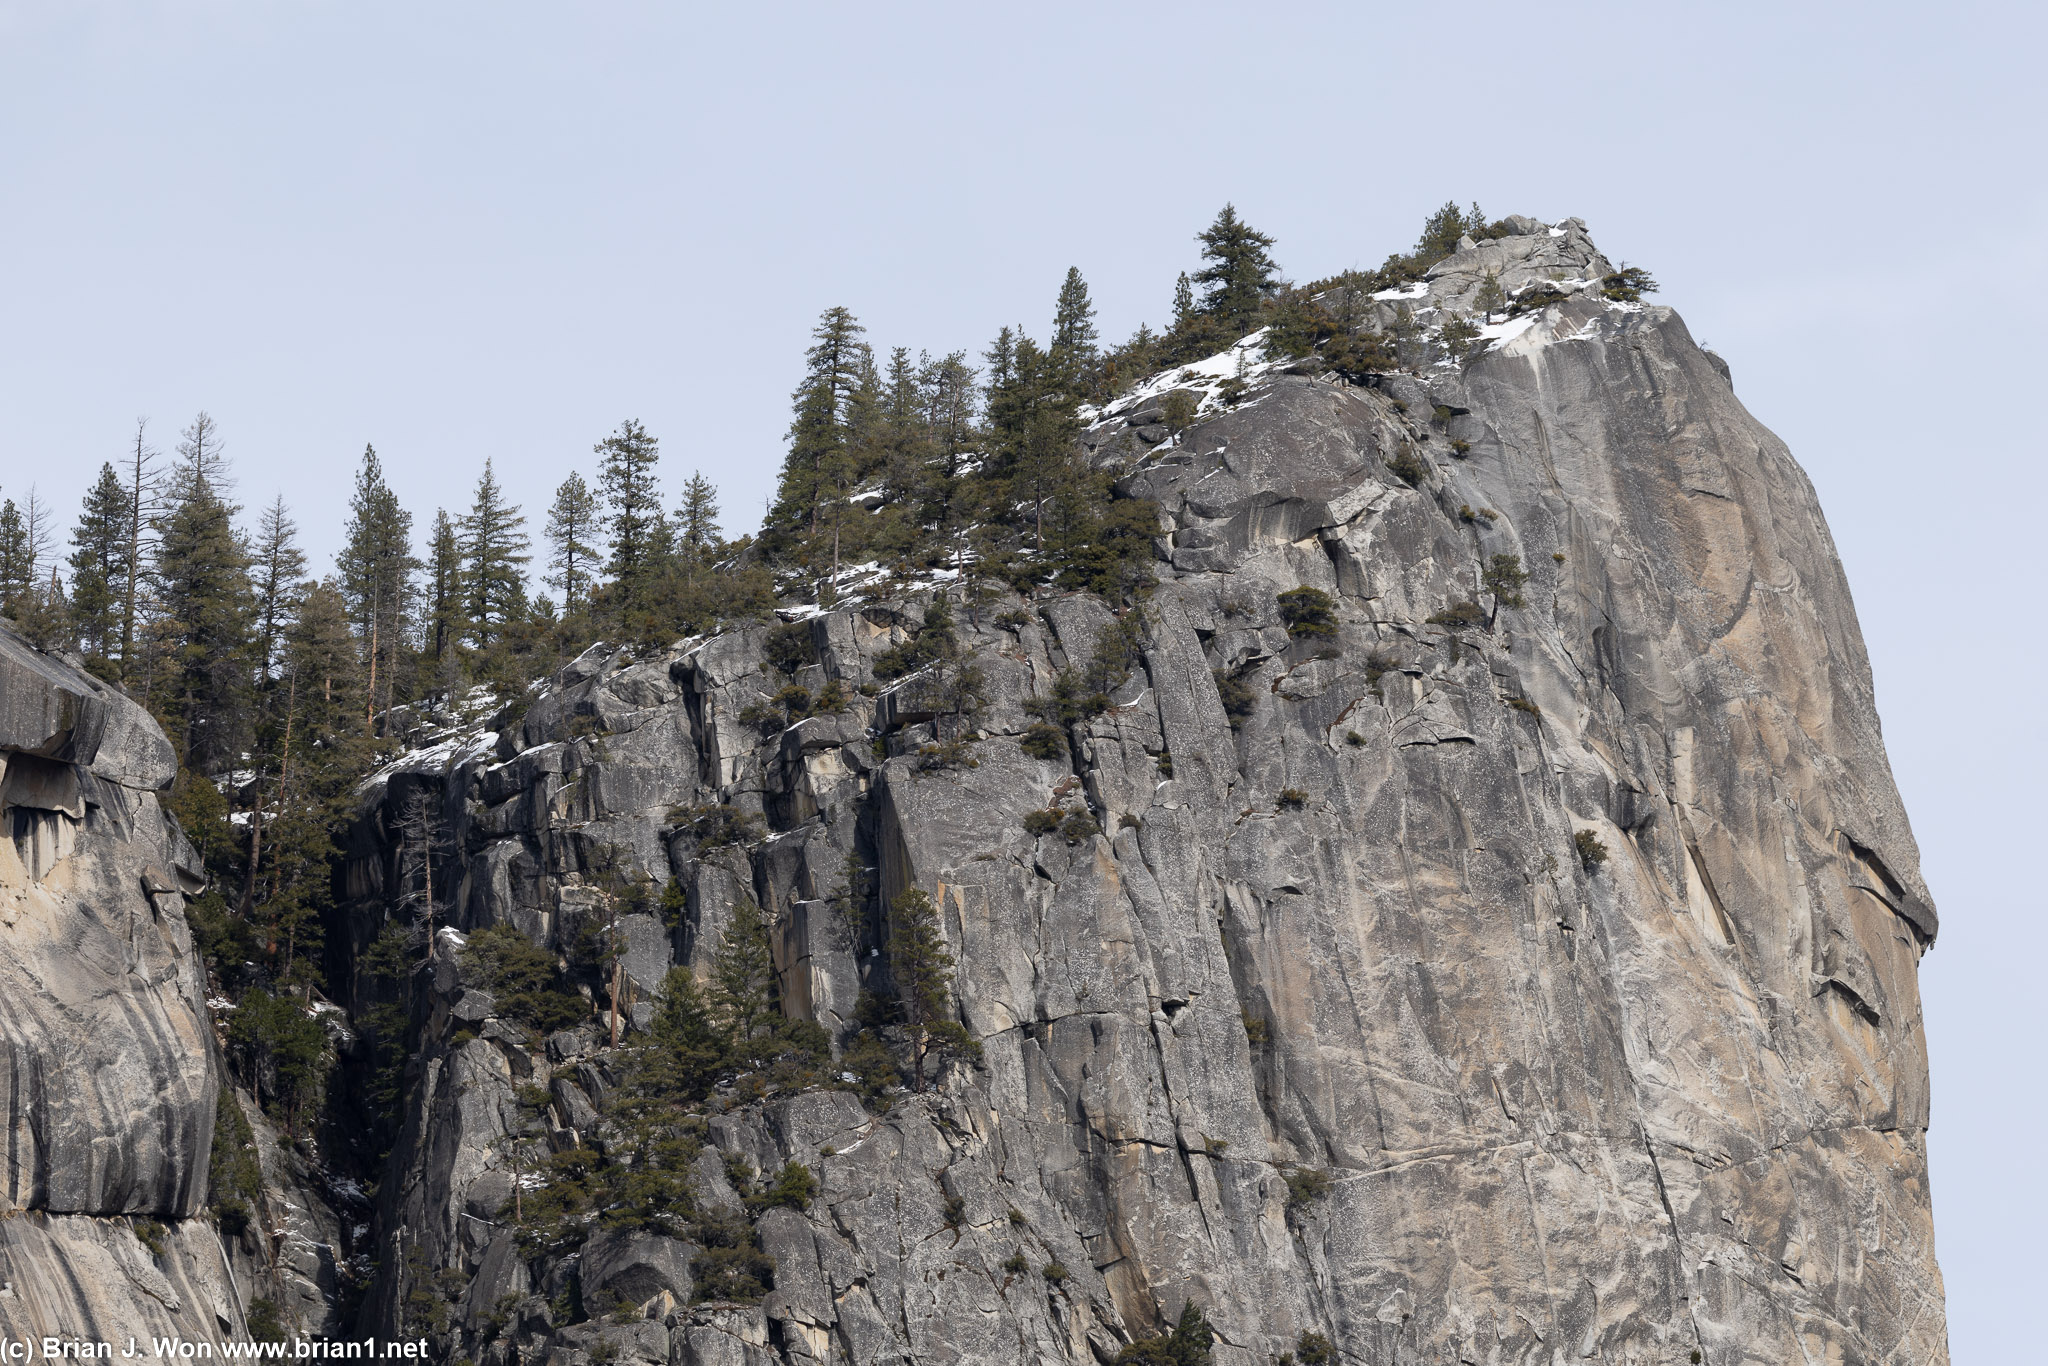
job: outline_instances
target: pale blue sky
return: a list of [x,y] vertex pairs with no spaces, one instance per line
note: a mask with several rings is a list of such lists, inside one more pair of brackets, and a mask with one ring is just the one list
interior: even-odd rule
[[17,498],[33,480],[68,519],[86,482],[146,413],[162,447],[200,407],[219,420],[250,504],[283,491],[324,563],[362,444],[374,441],[418,519],[462,504],[485,455],[532,515],[618,420],[637,416],[662,438],[671,486],[699,466],[723,488],[730,530],[750,527],[771,484],[806,330],[825,305],[849,305],[877,344],[978,351],[1005,321],[1043,333],[1062,272],[1082,268],[1111,339],[1163,319],[1196,230],[1232,199],[1301,280],[1402,250],[1445,197],[1545,218],[1584,217],[1607,254],[1652,268],[1695,333],[1731,361],[1738,392],[1792,447],[1817,483],[1858,599],[1892,754],[1943,916],[1943,938],[1922,969],[1935,1082],[1934,1197],[1956,1362],[1983,1366],[2036,1357],[2048,1198],[2033,1151],[2047,1126],[2035,1040],[2048,942],[2041,877],[2021,865],[2045,754],[2037,612],[2043,439],[2031,417],[2043,370],[2042,7],[2038,5],[1293,5],[1244,5],[818,6],[0,2],[0,489]]

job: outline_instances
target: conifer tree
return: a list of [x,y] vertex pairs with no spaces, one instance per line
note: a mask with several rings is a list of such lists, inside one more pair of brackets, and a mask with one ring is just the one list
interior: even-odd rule
[[[1470,223],[1454,201],[1447,201],[1426,220],[1414,254],[1417,263],[1425,268],[1450,255],[1456,250],[1458,240],[1470,229],[1484,224]],[[1474,216],[1479,213],[1476,203],[1473,207]]]
[[1221,325],[1223,341],[1234,340],[1255,328],[1262,303],[1278,286],[1278,269],[1268,251],[1275,239],[1255,230],[1238,218],[1233,205],[1226,204],[1210,227],[1198,235],[1202,257],[1210,263],[1194,275],[1193,280],[1204,291],[1200,310]]
[[278,676],[284,639],[304,591],[305,557],[297,544],[297,528],[280,493],[263,512],[251,553],[256,607],[255,661],[258,684],[266,688]]
[[830,490],[850,485],[849,430],[856,396],[873,374],[872,355],[860,338],[865,330],[845,307],[828,308],[814,327],[804,377],[792,394],[793,418],[788,434],[789,445],[769,522],[782,545],[801,544],[802,559],[817,576],[823,569],[825,502]]
[[939,930],[936,911],[929,897],[920,889],[910,888],[891,902],[889,960],[901,1017],[911,1036],[914,1086],[919,1093],[925,1089],[925,1061],[934,1051],[972,1054],[978,1051],[963,1027],[950,1018],[949,997],[954,960]]
[[29,593],[36,581],[35,570],[36,555],[30,541],[26,519],[11,497],[0,504],[0,614],[20,621]]
[[170,485],[171,510],[164,524],[157,556],[158,632],[168,643],[154,695],[183,761],[193,772],[211,777],[223,771],[244,747],[248,734],[251,670],[250,648],[255,607],[248,549],[232,523],[238,508],[228,501],[227,469],[217,426],[203,412],[184,431]]
[[488,649],[502,638],[508,625],[524,614],[526,606],[523,566],[527,563],[530,542],[519,507],[509,503],[495,477],[492,461],[488,457],[476,487],[471,511],[459,521],[465,608],[472,638],[479,649]]
[[683,488],[675,520],[678,551],[691,567],[707,566],[723,543],[718,520],[720,512],[716,488],[698,471],[694,471]]
[[411,516],[385,481],[374,446],[366,446],[351,502],[343,549],[337,556],[340,583],[358,636],[366,671],[364,733],[372,733],[376,712],[387,709],[397,694],[396,674],[405,647],[405,628],[411,608],[419,562],[411,553]]
[[1094,310],[1085,281],[1077,267],[1070,267],[1057,297],[1054,324],[1049,350],[1050,363],[1063,388],[1078,401],[1089,396],[1099,359],[1098,333],[1094,323]]
[[659,442],[638,421],[629,419],[594,448],[600,460],[599,495],[606,511],[605,526],[610,542],[610,557],[606,567],[619,621],[634,622],[644,610],[663,556],[666,527],[659,496],[656,469],[659,458]]
[[743,898],[736,906],[713,960],[709,996],[710,1009],[727,1034],[735,1061],[754,1062],[762,1039],[775,1016],[775,979],[766,915],[751,898]]
[[1171,330],[1176,332],[1183,331],[1194,323],[1198,312],[1190,279],[1187,273],[1183,271],[1178,276],[1175,287],[1172,306],[1173,318]]
[[599,532],[597,498],[579,473],[572,472],[557,488],[545,530],[551,549],[548,563],[551,572],[544,581],[563,592],[563,618],[573,618],[584,609],[590,594],[597,557],[595,545]]
[[100,476],[88,493],[72,534],[71,571],[71,606],[79,648],[90,669],[103,676],[114,677],[114,659],[120,647],[121,603],[127,577],[127,494],[111,464],[103,464]]
[[437,509],[430,539],[424,599],[423,645],[431,668],[431,685],[451,693],[458,682],[458,650],[469,629],[465,614],[461,547],[454,522],[444,510]]

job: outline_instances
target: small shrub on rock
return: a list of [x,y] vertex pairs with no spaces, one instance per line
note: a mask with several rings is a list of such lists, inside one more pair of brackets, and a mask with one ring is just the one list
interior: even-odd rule
[[1022,823],[1026,832],[1034,836],[1041,836],[1052,833],[1059,828],[1063,814],[1055,807],[1026,813]]
[[1639,302],[1644,294],[1657,292],[1659,288],[1650,273],[1641,267],[1625,266],[1618,271],[1601,278],[1601,296],[1609,301],[1630,303]]
[[1319,1169],[1295,1166],[1285,1169],[1284,1176],[1288,1189],[1288,1203],[1290,1207],[1300,1207],[1308,1205],[1328,1193],[1331,1183],[1328,1173]]
[[1454,604],[1426,618],[1428,623],[1446,626],[1454,630],[1470,628],[1482,624],[1486,614],[1474,603],[1466,601]]
[[1337,626],[1334,614],[1334,601],[1328,593],[1316,588],[1304,585],[1278,595],[1280,615],[1292,639],[1326,639],[1336,636]]
[[1590,871],[1607,862],[1610,856],[1608,848],[1595,832],[1589,829],[1577,831],[1574,837],[1575,849],[1583,865]]
[[1306,806],[1310,795],[1304,790],[1295,788],[1286,788],[1281,791],[1278,797],[1278,805],[1280,809],[1301,810]]
[[1257,699],[1254,690],[1231,671],[1218,669],[1213,671],[1220,702],[1232,728],[1237,729],[1255,712]]
[[1060,835],[1071,845],[1092,838],[1101,833],[1101,828],[1092,815],[1084,811],[1077,811],[1067,816],[1060,826]]
[[1065,735],[1061,727],[1041,722],[1032,725],[1026,730],[1020,742],[1020,747],[1032,757],[1048,761],[1056,761],[1065,755],[1068,746]]

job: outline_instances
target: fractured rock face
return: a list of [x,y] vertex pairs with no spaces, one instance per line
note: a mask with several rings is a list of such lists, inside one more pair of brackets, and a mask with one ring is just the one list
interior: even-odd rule
[[[599,1248],[679,1361],[1089,1362],[1162,1327],[1192,1297],[1218,1328],[1217,1362],[1263,1363],[1313,1329],[1362,1362],[1946,1360],[1924,1155],[1928,1089],[1914,972],[1937,923],[1887,763],[1852,602],[1809,482],[1668,309],[1606,303],[1584,285],[1608,269],[1579,224],[1521,233],[1461,250],[1402,303],[1461,303],[1486,275],[1560,283],[1561,302],[1502,327],[1468,360],[1360,388],[1279,372],[1125,471],[1123,488],[1160,506],[1163,566],[1136,671],[1054,760],[1024,752],[1025,701],[1092,653],[1110,611],[1085,598],[1033,604],[1023,624],[959,623],[989,681],[971,770],[919,763],[932,730],[914,678],[772,737],[737,716],[774,688],[758,629],[649,658],[600,649],[565,671],[498,747],[399,765],[369,790],[350,870],[361,916],[380,917],[395,792],[434,787],[467,855],[457,912],[465,929],[503,921],[564,945],[580,912],[560,888],[602,842],[688,895],[668,960],[702,971],[739,897],[771,913],[785,1000],[839,1030],[860,987],[886,985],[879,907],[911,886],[930,894],[957,967],[954,999],[985,1060],[876,1118],[843,1094],[785,1097],[719,1117],[713,1142],[761,1171],[801,1159],[822,1182],[812,1209],[760,1221],[777,1286],[758,1306],[689,1306],[671,1250]],[[548,1317],[563,1269],[522,1265],[486,1221],[508,1187],[501,1154],[515,1087],[554,1064],[556,1125],[599,1123],[594,1031],[560,1034],[542,1059],[507,1034],[438,1043],[462,1005],[450,971],[429,1021],[424,1081],[394,1160],[381,1234],[476,1278],[465,1330],[482,1359],[591,1344]],[[821,615],[802,684],[860,683],[919,615],[910,603]],[[714,802],[764,818],[763,836],[702,849],[666,813]],[[1335,635],[1291,637],[1276,598],[1303,585],[1331,595]],[[877,884],[862,923],[837,912],[849,853]],[[1031,834],[1023,818],[1055,806],[1100,830]],[[658,977],[662,944],[636,937],[636,982]],[[368,1312],[388,1328],[403,1287],[389,1277]],[[524,1305],[488,1342],[480,1308]],[[715,1160],[700,1173],[699,1202],[725,1202]]]
[[[240,1307],[212,1227],[191,1218],[204,1202],[218,1083],[202,973],[184,917],[184,895],[204,886],[197,856],[157,801],[175,773],[170,747],[149,716],[125,697],[0,630],[0,1102],[5,1104],[6,1139],[0,1162],[0,1334],[125,1337],[148,1330],[217,1342],[240,1328]],[[165,1253],[152,1255],[116,1215],[166,1221]]]

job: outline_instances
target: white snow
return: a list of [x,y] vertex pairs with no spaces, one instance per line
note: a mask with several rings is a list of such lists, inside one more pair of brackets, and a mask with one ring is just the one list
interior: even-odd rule
[[[1096,429],[1111,421],[1120,421],[1173,389],[1191,389],[1201,394],[1196,415],[1213,414],[1224,406],[1218,392],[1222,383],[1239,377],[1249,384],[1263,378],[1284,363],[1261,360],[1268,329],[1261,328],[1212,356],[1154,375],[1104,408],[1090,426]],[[1155,452],[1173,448],[1170,444],[1162,444]],[[1251,407],[1251,403],[1240,403],[1239,408]]]
[[1411,300],[1426,297],[1429,293],[1430,287],[1427,281],[1417,281],[1410,284],[1372,294],[1371,298],[1377,301]]
[[1488,323],[1480,329],[1479,341],[1497,346],[1520,336],[1538,321],[1536,315],[1525,315],[1499,323]]

